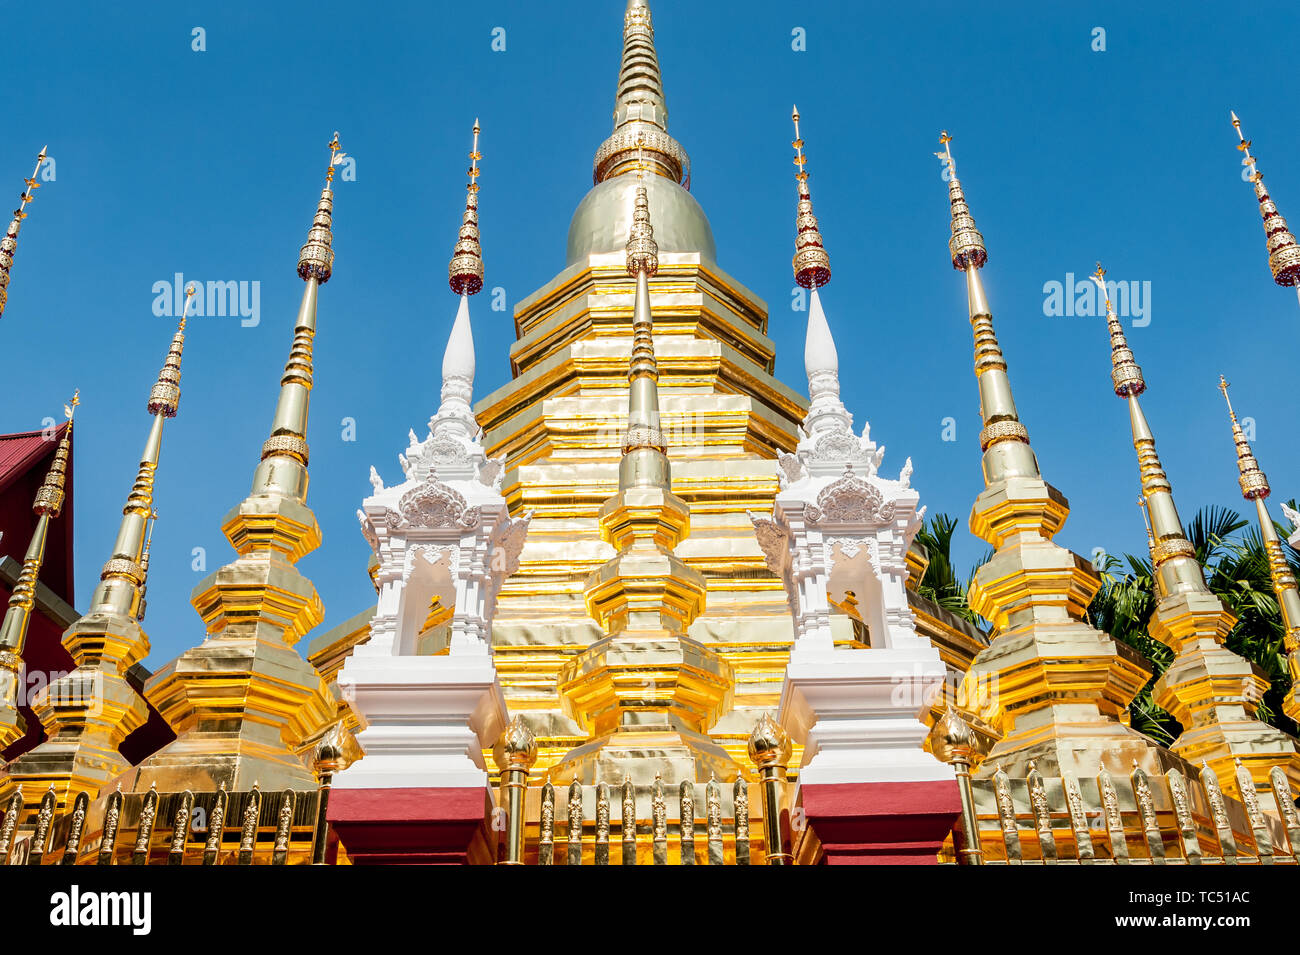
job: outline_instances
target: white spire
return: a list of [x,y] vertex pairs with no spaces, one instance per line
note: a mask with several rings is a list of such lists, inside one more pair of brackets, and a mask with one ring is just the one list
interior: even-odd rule
[[809,386],[810,408],[803,426],[809,434],[834,428],[852,428],[852,416],[848,413],[840,399],[840,385],[838,373],[838,355],[833,337],[821,305],[817,288],[810,291],[810,302],[805,347],[805,365]]
[[475,371],[475,351],[467,295],[461,294],[457,313],[443,357],[442,372],[441,402],[437,413],[430,422],[430,430],[437,436],[458,436],[473,440],[479,429],[471,408],[472,388]]

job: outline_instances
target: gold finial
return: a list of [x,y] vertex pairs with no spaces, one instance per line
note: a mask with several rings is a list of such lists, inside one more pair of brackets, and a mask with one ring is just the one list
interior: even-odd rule
[[33,510],[37,515],[49,514],[52,519],[59,516],[65,497],[65,481],[75,410],[80,402],[78,388],[69,402],[63,406],[68,425],[61,438],[46,476],[34,499]]
[[[657,245],[654,239],[654,231],[650,219],[647,190],[638,170],[638,180],[634,201],[633,219],[626,248],[626,267],[629,275],[635,275],[639,272],[644,272],[649,276],[656,275],[658,266]],[[644,167],[644,160],[641,152],[644,146],[644,137],[638,136],[637,145],[639,170]]]
[[1098,261],[1096,270],[1090,277],[1098,286],[1105,305],[1107,322],[1112,346],[1112,382],[1116,395],[1122,398],[1140,395],[1145,391],[1145,383],[1140,366],[1136,363],[1133,353],[1129,347],[1122,326],[1113,308],[1104,278],[1106,271]]
[[196,293],[196,287],[192,284],[186,288],[184,305],[177,329],[157,381],[152,388],[147,405],[148,413],[152,415],[162,414],[168,417],[174,417],[177,413],[180,395],[181,366],[184,344],[184,335],[189,309]]
[[1266,477],[1252,451],[1250,444],[1239,423],[1228,392],[1229,384],[1224,376],[1219,375],[1219,388],[1223,394],[1228,407],[1236,450],[1239,473],[1239,484],[1244,498],[1248,500],[1262,499],[1268,497],[1271,490]]
[[4,238],[0,240],[0,315],[2,315],[7,301],[7,289],[10,279],[10,273],[13,257],[16,251],[16,240],[22,220],[27,217],[26,207],[34,197],[34,190],[41,185],[36,178],[46,158],[46,147],[42,147],[37,159],[35,168],[31,176],[24,179],[25,189],[20,195],[20,205],[15,211]]
[[327,169],[327,174],[326,189],[331,188],[335,166],[339,165],[347,158],[346,153],[341,151],[339,139],[339,133],[336,129],[327,147],[331,150],[329,165]]
[[319,285],[325,284],[331,276],[334,253],[332,249],[332,183],[335,166],[343,162],[347,157],[340,147],[337,130],[328,145],[330,156],[327,178],[307,240],[301,249],[297,269],[299,276],[305,281],[314,277]]
[[1155,548],[1155,541],[1151,526],[1147,509],[1147,502],[1144,495],[1140,492],[1137,504],[1142,514],[1147,537],[1148,548],[1149,552],[1153,552]]
[[473,295],[482,289],[484,270],[478,223],[478,207],[477,194],[479,187],[477,180],[480,174],[478,163],[482,156],[477,145],[481,129],[477,117],[472,128],[473,141],[470,153],[471,165],[468,171],[469,181],[467,188],[466,208],[463,214],[463,220],[448,268],[450,289],[457,295]]
[[954,269],[964,272],[968,267],[981,268],[987,263],[987,252],[982,235],[977,228],[959,180],[955,172],[955,163],[951,153],[950,144],[954,138],[945,130],[940,133],[939,142],[944,148],[943,153],[936,153],[948,166],[950,173],[949,187],[951,210],[951,233],[949,247]]
[[1242,165],[1250,170],[1249,180],[1253,184],[1262,215],[1268,253],[1268,263],[1276,284],[1286,287],[1295,286],[1300,297],[1300,247],[1270,196],[1257,165],[1257,159],[1251,152],[1252,142],[1244,137],[1240,121],[1235,112],[1230,111],[1233,126],[1239,138],[1237,149],[1243,153]]
[[792,261],[795,280],[801,287],[815,289],[826,285],[831,277],[829,259],[814,211],[808,184],[807,159],[803,151],[804,144],[799,127],[799,114],[796,105],[791,112],[796,135],[792,145],[796,152],[794,163],[798,170],[796,175],[798,194],[796,221],[796,251]]

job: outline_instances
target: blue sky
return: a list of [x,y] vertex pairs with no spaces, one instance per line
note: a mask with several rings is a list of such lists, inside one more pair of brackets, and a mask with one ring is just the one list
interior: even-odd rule
[[[16,197],[42,143],[57,163],[24,224],[0,334],[10,359],[1,431],[35,430],[80,386],[76,467],[77,598],[83,608],[109,549],[148,426],[144,400],[164,356],[174,321],[153,315],[154,282],[186,278],[260,282],[260,324],[229,317],[195,320],[188,336],[180,414],[165,433],[148,620],[154,668],[204,636],[188,593],[203,575],[191,569],[193,548],[205,547],[209,572],[234,556],[218,525],[246,492],[271,416],[301,285],[293,270],[318,194],[332,131],[356,160],[356,179],[337,186],[334,279],[322,290],[311,425],[311,496],[326,543],[299,564],[321,591],[332,626],[373,601],[355,515],[372,462],[395,481],[396,455],[436,408],[442,348],[456,309],[444,276],[463,201],[468,129],[476,115],[483,121],[481,215],[488,285],[506,288],[509,309],[562,268],[568,217],[590,185],[591,153],[608,133],[621,42],[622,0],[600,2],[358,5],[354,3],[43,5],[5,53],[10,85],[0,172]],[[1150,323],[1129,333],[1150,385],[1144,403],[1185,519],[1204,503],[1242,506],[1217,374],[1228,374],[1240,412],[1257,419],[1257,452],[1281,500],[1300,493],[1293,358],[1300,313],[1293,293],[1272,285],[1256,203],[1240,172],[1227,110],[1238,110],[1281,212],[1300,217],[1300,168],[1288,46],[1300,13],[1280,4],[1248,16],[1219,5],[1034,4],[656,3],[652,4],[673,132],[693,156],[693,190],[712,220],[721,266],[768,301],[781,378],[802,393],[804,314],[790,311],[794,202],[789,105],[800,104],[813,193],[835,273],[822,298],[839,344],[845,403],[889,449],[887,471],[911,455],[923,503],[964,519],[980,487],[978,404],[962,280],[947,261],[948,197],[933,150],[944,127],[991,257],[984,274],[1018,403],[1046,478],[1070,498],[1073,514],[1058,539],[1082,554],[1144,547],[1125,408],[1109,389],[1108,342],[1100,319],[1044,315],[1044,283],[1084,276],[1101,257],[1114,279],[1151,283]],[[492,312],[485,294],[474,301],[480,397],[507,380],[512,312]],[[964,533],[956,553],[964,565],[986,546]],[[957,442],[941,441],[944,418],[957,420]],[[205,29],[206,51],[191,50],[193,27]],[[806,51],[791,50],[793,28],[806,30]],[[495,27],[505,28],[506,51],[490,49]],[[1094,27],[1106,30],[1106,51],[1092,51]],[[356,441],[343,441],[343,418],[356,419]]]

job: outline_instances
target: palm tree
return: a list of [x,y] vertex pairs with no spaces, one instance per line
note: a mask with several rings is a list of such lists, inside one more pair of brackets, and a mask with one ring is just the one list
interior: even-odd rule
[[916,541],[926,548],[930,561],[917,588],[919,594],[947,611],[966,620],[985,632],[989,629],[988,623],[970,608],[967,597],[972,579],[979,567],[991,557],[992,551],[987,552],[970,570],[963,579],[958,577],[951,558],[951,543],[958,524],[958,520],[941,512],[931,517],[916,534]]

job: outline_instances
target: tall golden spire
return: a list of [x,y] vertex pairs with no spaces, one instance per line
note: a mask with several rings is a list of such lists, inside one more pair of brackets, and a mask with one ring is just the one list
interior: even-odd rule
[[155,473],[160,460],[163,422],[177,413],[180,395],[180,381],[186,319],[195,291],[194,285],[186,289],[185,305],[163,366],[149,396],[146,409],[153,419],[134,484],[127,500],[113,550],[101,573],[101,581],[91,598],[91,611],[118,614],[135,619],[139,612],[139,603],[146,576],[142,560],[145,548],[146,529],[153,506]]
[[320,544],[319,524],[306,502],[308,482],[307,421],[313,379],[312,352],[317,325],[317,292],[332,274],[332,183],[334,167],[343,159],[337,132],[329,144],[330,166],[308,237],[301,250],[297,272],[306,284],[295,322],[293,341],[281,383],[272,429],[254,473],[251,494],[225,516],[222,529],[239,556],[197,584],[190,599],[206,626],[206,640],[158,669],[146,685],[145,694],[176,733],[178,738],[140,764],[122,784],[139,792],[155,784],[163,791],[205,788],[249,789],[257,780],[265,787],[304,789],[316,784],[303,758],[334,718],[337,703],[317,672],[296,651],[293,644],[323,619],[324,610],[314,586],[293,564]]
[[1239,469],[1239,482],[1243,497],[1255,505],[1274,590],[1279,604],[1284,633],[1283,637],[1291,686],[1283,702],[1283,711],[1292,719],[1300,723],[1300,594],[1296,579],[1286,558],[1277,532],[1265,502],[1271,491],[1267,478],[1258,463],[1231,404],[1226,380],[1221,374],[1219,386],[1228,405]]
[[657,389],[658,369],[654,349],[648,279],[658,271],[658,251],[650,218],[647,192],[644,180],[644,161],[640,161],[632,222],[626,249],[626,269],[636,280],[633,320],[633,340],[628,372],[629,390],[629,419],[622,449],[624,462],[620,467],[620,489],[636,486],[656,486],[667,492],[672,489],[664,438],[661,431]]
[[799,113],[796,105],[791,112],[795,130],[795,139],[792,144],[797,153],[794,162],[798,169],[796,177],[799,195],[796,220],[796,252],[793,259],[793,267],[797,284],[805,288],[814,289],[827,285],[831,276],[829,258],[820,233],[807,182],[806,158],[803,153],[804,142],[801,137],[799,126]]
[[18,710],[20,685],[24,675],[23,653],[31,615],[35,602],[35,589],[44,558],[50,522],[60,515],[65,496],[65,483],[75,409],[79,403],[79,391],[65,407],[67,423],[44,480],[34,497],[33,510],[38,517],[17,582],[12,592],[0,630],[0,750],[4,749],[26,734],[26,725]]
[[1230,111],[1233,126],[1239,137],[1238,149],[1244,154],[1242,164],[1248,168],[1262,215],[1268,253],[1268,263],[1276,283],[1281,286],[1295,286],[1300,299],[1300,247],[1270,196],[1256,164],[1256,158],[1251,152],[1252,142],[1244,137],[1239,119],[1235,113]]
[[149,653],[150,642],[139,621],[147,575],[145,554],[148,522],[153,511],[155,478],[160,459],[164,421],[178,413],[185,324],[195,288],[187,288],[185,305],[162,368],[149,393],[146,410],[153,417],[133,486],[128,496],[112,551],[85,613],[64,633],[63,642],[78,667],[43,689],[31,704],[47,734],[46,740],[11,763],[7,770],[29,804],[52,787],[59,807],[68,807],[80,792],[93,797],[106,782],[131,766],[119,751],[124,740],[148,720],[148,706],[126,679],[127,671]]
[[950,147],[952,137],[944,130],[940,136],[944,159],[951,173],[949,184],[951,215],[949,249],[954,269],[966,272],[969,314],[975,341],[975,371],[978,379],[983,427],[980,438],[986,486],[1010,477],[1039,478],[1040,474],[1036,458],[1031,449],[1027,430],[1020,421],[1012,393],[1005,359],[994,330],[991,313],[979,271],[987,263],[987,253],[982,234],[978,231],[957,175]]
[[[978,570],[970,586],[970,606],[993,624],[995,639],[972,661],[963,691],[968,700],[988,700],[978,715],[1003,735],[976,774],[990,776],[1000,761],[1011,773],[1025,776],[1034,762],[1042,771],[1093,777],[1104,761],[1137,759],[1151,770],[1162,771],[1159,746],[1126,726],[1127,708],[1149,678],[1149,672],[1125,649],[1086,622],[1087,605],[1102,583],[1087,561],[1051,541],[1070,513],[1066,498],[1043,480],[1026,429],[1020,421],[980,273],[988,254],[957,175],[949,180],[950,216],[949,252],[953,268],[965,273],[982,423],[979,437],[985,486],[971,509],[970,530],[993,546],[994,556]],[[940,134],[940,157],[955,174],[948,132]]]
[[469,181],[463,221],[448,268],[450,289],[457,295],[473,295],[482,289],[484,271],[478,224],[478,162],[482,157],[478,148],[480,126],[477,117],[473,127],[473,145],[470,153],[471,165],[468,171]]
[[263,445],[261,459],[253,478],[253,495],[285,493],[302,502],[306,499],[308,479],[307,469],[309,452],[306,436],[311,388],[313,384],[313,346],[317,323],[317,295],[319,287],[330,280],[334,256],[332,245],[332,182],[335,165],[341,154],[337,131],[329,144],[330,160],[326,180],[306,243],[301,248],[297,271],[306,284],[294,328],[294,337],[285,367],[270,436]]
[[625,14],[624,43],[618,82],[613,134],[598,148],[593,161],[593,182],[598,183],[632,169],[634,163],[640,160],[643,145],[645,159],[653,172],[689,187],[689,157],[679,143],[667,133],[668,115],[654,39],[654,33],[648,0],[629,0]]
[[32,176],[24,179],[25,189],[20,195],[20,206],[13,212],[13,217],[6,231],[6,236],[0,242],[0,316],[2,316],[7,300],[7,294],[13,258],[16,251],[17,238],[22,220],[27,217],[26,207],[34,199],[34,192],[40,185],[36,178],[46,159],[46,147],[43,147],[38,156]]
[[1223,646],[1237,619],[1209,589],[1193,544],[1187,539],[1173,497],[1172,488],[1156,449],[1154,437],[1138,398],[1147,388],[1109,296],[1101,264],[1091,277],[1104,297],[1111,348],[1111,380],[1115,394],[1127,402],[1133,441],[1138,460],[1142,494],[1154,543],[1151,551],[1156,605],[1148,623],[1148,635],[1170,647],[1175,657],[1153,687],[1153,700],[1172,714],[1184,729],[1169,749],[1196,766],[1206,762],[1235,791],[1237,760],[1246,765],[1257,785],[1267,787],[1271,767],[1285,764],[1293,777],[1300,778],[1300,756],[1294,742],[1284,733],[1253,718],[1255,708],[1268,684],[1255,674],[1250,663]]
[[649,277],[658,271],[658,256],[644,178],[647,164],[638,141],[638,174],[633,218],[626,247],[626,269],[635,279],[632,349],[629,364],[629,411],[619,468],[619,490],[603,504],[599,517],[601,537],[619,552],[589,576],[584,587],[588,611],[608,634],[565,665],[557,679],[566,711],[597,738],[571,751],[556,769],[556,778],[592,782],[615,775],[648,787],[656,770],[669,763],[679,778],[709,779],[711,773],[733,780],[738,768],[704,732],[729,705],[733,678],[729,665],[714,652],[687,635],[687,629],[704,609],[707,588],[703,576],[684,562],[673,550],[689,534],[690,506],[672,492],[671,472],[660,424]]

